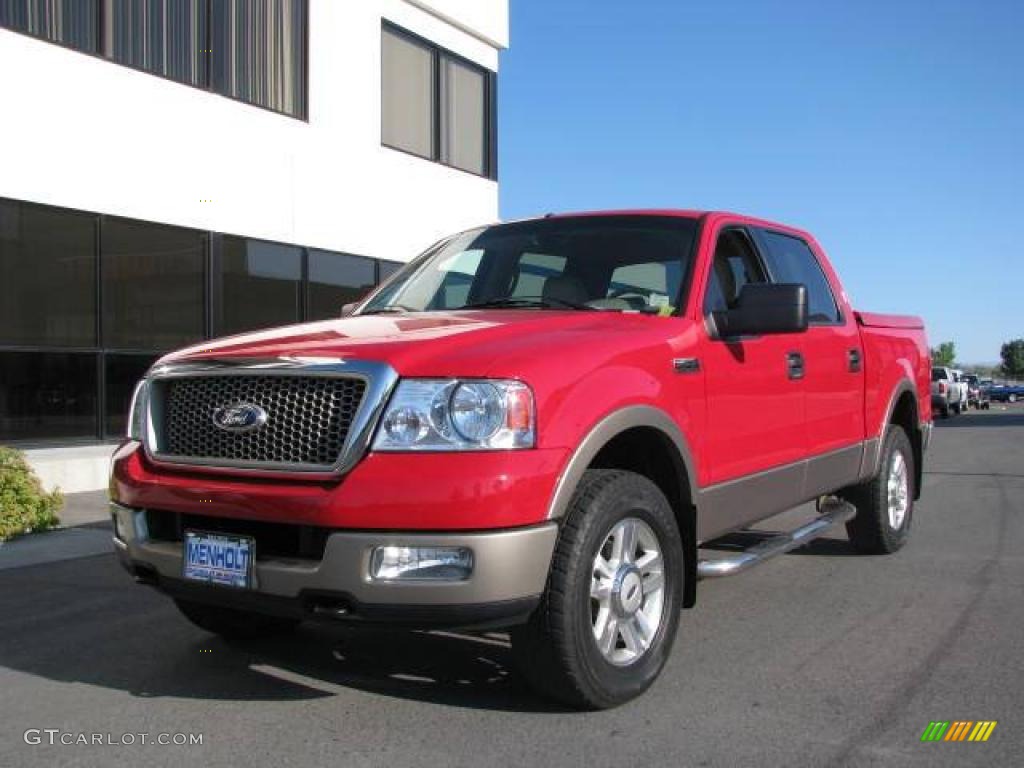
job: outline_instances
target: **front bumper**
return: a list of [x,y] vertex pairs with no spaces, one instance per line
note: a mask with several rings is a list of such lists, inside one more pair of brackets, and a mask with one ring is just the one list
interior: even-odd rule
[[[145,510],[111,502],[115,548],[123,565],[139,580],[177,597],[295,618],[392,623],[414,626],[499,626],[520,623],[534,610],[544,589],[557,534],[555,522],[514,529],[452,533],[334,531],[328,536],[321,560],[259,556],[259,550],[253,567],[253,589],[239,590],[183,580],[183,549],[180,541],[158,540],[148,534]],[[375,547],[385,546],[466,547],[472,550],[474,566],[469,578],[461,581],[382,581],[370,577],[370,554]]]

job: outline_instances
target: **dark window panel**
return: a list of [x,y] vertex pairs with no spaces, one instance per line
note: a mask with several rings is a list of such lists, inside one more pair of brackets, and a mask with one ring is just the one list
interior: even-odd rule
[[497,106],[498,102],[497,73],[488,70],[487,77],[487,109],[488,113],[487,120],[487,177],[493,180],[498,180],[498,131]]
[[431,48],[385,27],[382,34],[382,99],[381,104],[382,142],[386,145],[419,155],[428,159],[435,159],[435,115],[434,54]]
[[484,71],[447,57],[442,57],[442,81],[441,117],[442,131],[441,158],[442,162],[478,175],[484,175],[486,170],[486,85]]
[[384,260],[378,260],[378,281],[383,282],[393,274],[406,265],[403,263]]
[[103,324],[104,336],[103,345],[109,348],[139,350],[165,350],[175,348],[203,339],[205,326],[204,299],[206,234],[197,231],[120,219],[107,218],[102,223]]
[[306,67],[308,32],[307,25],[308,13],[306,0],[212,0],[212,88],[221,94],[301,118],[306,116],[308,91]]
[[809,246],[802,239],[776,232],[760,230],[767,247],[766,257],[774,281],[778,283],[801,283],[806,286],[808,298],[808,316],[811,323],[834,323],[840,320],[838,307],[824,273]]
[[95,436],[97,429],[97,361],[95,353],[0,352],[0,441],[87,437]]
[[222,305],[222,327],[217,330],[217,336],[298,322],[301,280],[301,248],[228,236],[223,238],[222,271],[223,298]]
[[308,319],[317,320],[339,317],[342,305],[362,299],[373,287],[375,282],[375,266],[372,260],[355,256],[319,250],[309,250]]
[[104,0],[105,55],[119,63],[152,72],[190,85],[203,86],[207,85],[207,18],[208,0]]
[[97,0],[0,0],[0,26],[26,33],[54,42],[92,53],[97,51]]
[[105,390],[106,410],[105,437],[119,437],[124,435],[127,427],[127,417],[134,388],[137,383],[159,356],[150,355],[107,354],[105,360]]
[[0,200],[0,342],[8,344],[87,347],[96,345],[95,277],[96,273],[95,238],[96,216]]

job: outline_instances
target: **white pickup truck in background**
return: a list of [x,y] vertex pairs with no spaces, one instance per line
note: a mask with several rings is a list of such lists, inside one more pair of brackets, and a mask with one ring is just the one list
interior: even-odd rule
[[958,413],[962,413],[969,410],[970,402],[970,386],[965,372],[959,369],[952,369],[959,394],[958,399],[959,408]]
[[957,372],[953,369],[942,366],[934,366],[932,370],[931,398],[933,414],[939,415],[943,418],[947,418],[952,414],[958,414],[967,409],[967,383],[958,381]]

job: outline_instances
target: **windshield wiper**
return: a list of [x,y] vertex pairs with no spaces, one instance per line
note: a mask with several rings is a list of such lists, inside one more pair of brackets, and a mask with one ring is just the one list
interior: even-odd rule
[[543,308],[562,307],[580,310],[597,311],[597,308],[588,305],[554,297],[504,297],[471,303],[455,308],[459,310],[484,308],[521,307]]

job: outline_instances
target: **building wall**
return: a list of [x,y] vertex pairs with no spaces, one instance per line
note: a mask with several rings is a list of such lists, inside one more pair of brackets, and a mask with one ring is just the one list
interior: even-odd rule
[[[303,265],[293,320],[317,316],[311,298],[313,274],[306,275],[316,252],[338,264],[356,255],[376,259],[370,271],[377,279],[447,233],[497,219],[498,182],[381,146],[381,30],[384,20],[493,72],[508,40],[508,0],[309,0],[308,117],[302,121],[0,27],[0,226],[0,255],[9,267],[41,256],[19,239],[23,211],[31,208],[88,221],[96,234],[96,249],[49,244],[48,265],[75,261],[100,284],[112,274],[105,237],[119,221],[136,220],[155,233],[145,248],[159,248],[160,237],[150,224],[168,224],[201,235],[206,299],[182,314],[206,327],[195,339],[218,335],[228,298],[227,276],[220,271],[229,241],[257,249],[298,247]],[[48,487],[61,486],[69,492],[97,489],[104,484],[110,447],[88,442],[113,439],[120,431],[132,382],[167,346],[154,338],[125,347],[112,338],[110,324],[98,319],[96,335],[70,346],[56,338],[27,341],[0,333],[0,440],[38,448],[26,452]],[[113,291],[96,287],[95,317],[101,318]],[[249,278],[274,279],[251,253]],[[0,301],[21,307],[22,297],[0,284]],[[37,306],[45,324],[66,322]]]
[[6,107],[0,154],[0,196],[401,261],[405,261],[445,233],[497,219],[498,183],[380,146],[380,31],[382,17],[489,69],[497,69],[498,45],[507,41],[507,3],[503,0],[383,0],[374,3],[310,0],[309,120],[300,121],[0,28],[0,99]]

